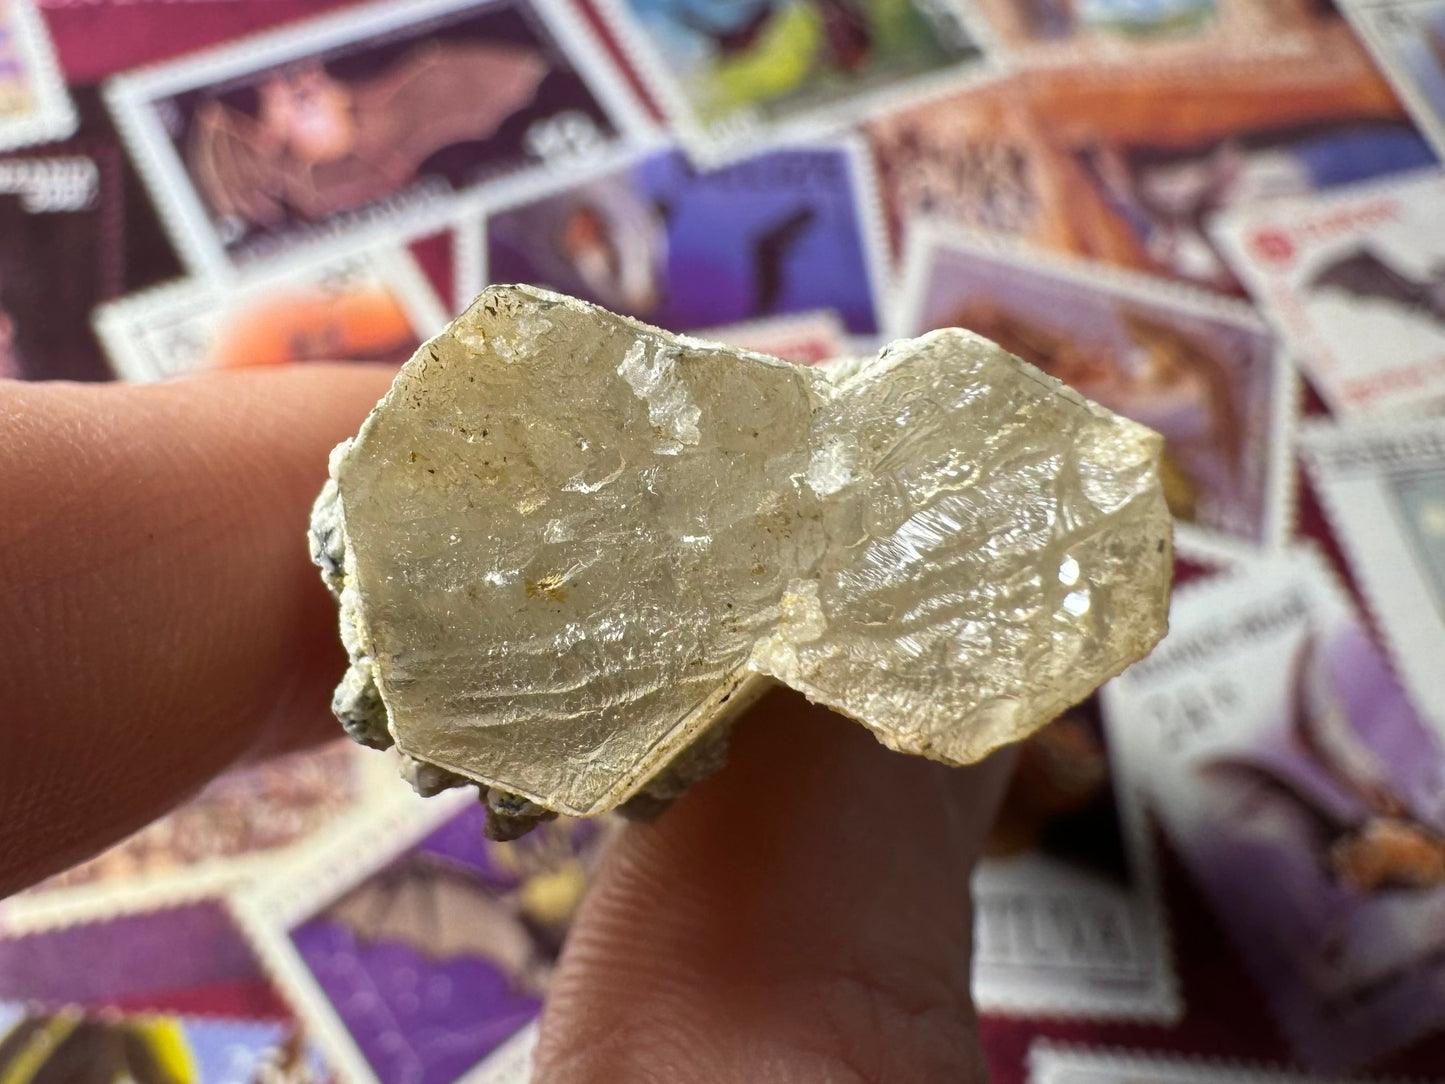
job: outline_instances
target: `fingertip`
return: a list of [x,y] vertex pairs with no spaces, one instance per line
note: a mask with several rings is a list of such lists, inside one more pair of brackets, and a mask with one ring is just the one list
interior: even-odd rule
[[[539,1081],[595,1081],[621,1079],[871,1080],[982,1079],[968,985],[971,936],[969,877],[1007,774],[1004,760],[956,770],[886,750],[862,727],[785,692],[769,697],[738,727],[728,768],[695,788],[653,826],[628,826],[613,849],[579,915],[552,986],[538,1056]],[[649,1076],[660,1065],[672,1076]]]

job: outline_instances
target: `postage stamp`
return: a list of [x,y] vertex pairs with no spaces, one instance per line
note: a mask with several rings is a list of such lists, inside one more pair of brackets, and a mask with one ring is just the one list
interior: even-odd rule
[[88,315],[95,304],[124,290],[127,229],[124,212],[124,155],[115,144],[77,140],[56,146],[32,147],[0,155],[0,342],[0,376],[33,379],[101,380],[109,375],[105,357],[89,326]]
[[276,273],[254,272],[225,287],[199,278],[173,283],[97,307],[91,320],[118,376],[137,383],[218,369],[327,360],[405,361],[421,342],[440,331],[448,316],[428,281],[406,248],[375,247]]
[[1214,233],[1262,310],[1273,321],[1327,404],[1340,415],[1423,409],[1445,396],[1445,219],[1439,212],[1445,181],[1436,170],[1311,199],[1283,202],[1240,211],[1217,222]]
[[1102,259],[1226,292],[1238,292],[1239,283],[1208,232],[1207,221],[1234,208],[1310,193],[1435,165],[1436,155],[1394,103],[1384,105],[1352,89],[1367,77],[1291,81],[1250,77],[1249,69],[1205,96],[1166,69],[1156,77],[1121,70],[1118,76],[1060,68],[1032,82],[1035,111],[1065,169],[1078,179],[1069,193],[1073,217],[1087,226]]
[[1298,403],[1293,371],[1266,326],[1244,304],[1112,268],[1030,251],[922,221],[911,233],[896,334],[913,335],[942,326],[961,326],[980,333],[1109,408],[1160,431],[1167,442],[1162,466],[1166,496],[1175,518],[1198,529],[1195,535],[1251,550],[1283,543],[1292,513],[1291,435]]
[[51,43],[42,18],[31,0],[0,0],[0,150],[64,139],[73,133],[77,125],[77,117],[56,63]]
[[1417,714],[1323,558],[1313,549],[1295,549],[1176,591],[1169,634],[1153,654],[1104,687],[1103,702],[1108,736],[1120,754],[1123,784],[1140,790],[1268,1000],[1295,1055],[1314,1071],[1343,1073],[1445,1023],[1445,754],[1440,737]]
[[689,332],[723,325],[826,309],[835,312],[849,335],[872,335],[879,331],[882,230],[876,216],[872,171],[860,144],[846,143],[780,149],[709,171],[698,171],[679,150],[661,150],[642,157],[625,167],[495,211],[471,228],[458,228],[456,280],[473,293],[489,282],[528,282],[582,298],[674,331]]
[[1028,1052],[1029,1084],[1349,1084],[1343,1080],[1327,1080],[1317,1076],[1232,1061],[1225,1063],[1196,1058],[1166,1056],[1119,1050],[1092,1050],[1035,1040]]
[[1445,3],[1440,0],[1343,0],[1339,8],[1358,30],[1422,131],[1440,154],[1445,155]]
[[208,899],[160,909],[116,912],[88,922],[52,925],[19,934],[0,932],[0,1073],[15,1081],[129,1080],[142,1084],[242,1081],[324,1081],[333,1076],[318,1050],[267,977],[237,925],[219,899]]
[[958,93],[876,118],[867,124],[895,253],[911,220],[925,215],[1044,247],[1234,293],[1240,288],[1205,229],[1206,220],[1229,207],[1318,190],[1434,164],[1434,153],[1383,87],[1362,49],[1341,46],[1314,57],[1215,63],[1202,83],[1201,68],[1175,65],[1047,65],[969,86]]
[[345,825],[359,810],[402,800],[406,790],[389,777],[389,767],[382,758],[342,740],[316,751],[292,754],[222,774],[187,803],[94,858],[0,903],[0,924],[19,929],[60,916],[71,922],[107,913],[119,906],[149,906],[227,889],[274,872],[282,862],[293,860]]
[[953,94],[875,117],[862,127],[873,157],[891,255],[896,259],[903,250],[908,223],[920,217],[935,217],[968,228],[1008,236],[1050,249],[1072,252],[1089,246],[1069,208],[1070,179],[1028,105],[1027,80],[1016,73],[975,83]]
[[567,926],[609,829],[605,822],[561,820],[549,823],[517,843],[493,844],[482,837],[483,810],[470,790],[410,803],[403,812],[359,819],[348,834],[294,866],[285,884],[261,885],[237,897],[236,910],[282,988],[315,1033],[331,1061],[353,1081],[447,1084],[477,1071],[539,1013],[544,989]]
[[846,332],[836,313],[829,309],[789,316],[771,317],[748,322],[700,330],[696,334],[697,338],[717,342],[806,365],[812,365],[844,355],[849,347]]
[[1445,422],[1435,419],[1410,422],[1394,418],[1387,421],[1360,420],[1341,425],[1318,421],[1302,431],[1299,444],[1308,472],[1322,500],[1332,526],[1349,559],[1351,569],[1389,647],[1395,665],[1418,706],[1445,737]]
[[1076,62],[1083,56],[1097,63],[1191,63],[1221,52],[1239,56],[1259,56],[1300,51],[1305,45],[1301,35],[1311,20],[1307,4],[1259,4],[1243,0],[1105,0],[1076,4],[1061,0],[977,0],[999,43],[1025,63]]
[[635,98],[561,0],[414,0],[406,5],[374,2],[115,78],[106,87],[107,102],[183,258],[193,273],[220,275],[261,258],[278,258],[342,235],[378,236],[401,225],[420,233],[437,226],[459,198],[525,193],[537,182],[632,150],[653,127]]
[[965,4],[944,0],[603,0],[599,4],[625,51],[692,156],[703,165],[715,165],[777,144],[815,138],[852,125],[865,113],[944,91],[984,69],[983,31]]
[[468,1072],[458,1079],[458,1084],[530,1084],[533,1073],[533,1059],[539,1035],[539,1019],[534,1019],[513,1035],[473,1070]]
[[1134,793],[1114,787],[1108,752],[1096,710],[1089,706],[1071,710],[1027,741],[1020,749],[1018,765],[973,884],[976,910],[973,994],[980,1011],[1013,1014],[1164,1021],[1176,1019],[1181,1011],[1170,955],[1164,914],[1141,808]]

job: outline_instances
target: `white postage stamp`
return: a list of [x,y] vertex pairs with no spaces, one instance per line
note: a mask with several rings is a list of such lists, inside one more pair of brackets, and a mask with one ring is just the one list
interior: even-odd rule
[[343,235],[374,237],[439,228],[458,200],[525,192],[539,180],[632,151],[654,128],[638,102],[563,0],[413,0],[408,4],[370,3],[118,77],[105,87],[108,104],[183,259],[193,273],[220,275],[258,259],[279,258]]
[[1329,1079],[1251,1063],[1213,1061],[1199,1058],[1150,1054],[1135,1051],[1086,1049],[1035,1040],[1028,1052],[1028,1084],[1351,1084],[1343,1079]]
[[1181,1013],[1156,872],[1141,808],[1134,793],[1116,786],[1097,713],[1084,706],[1069,711],[1025,743],[989,843],[989,853],[974,876],[975,914],[974,999],[981,1011],[1034,1016],[1171,1021]]
[[1324,559],[1314,549],[1294,549],[1177,590],[1171,607],[1170,632],[1153,653],[1104,687],[1102,698],[1109,737],[1120,756],[1124,784],[1139,789],[1265,995],[1296,1057],[1315,1072],[1346,1072],[1445,1024],[1445,750],[1440,736],[1418,715]]
[[895,335],[916,335],[938,327],[957,326],[976,331],[1109,408],[1160,431],[1166,442],[1162,468],[1169,507],[1201,549],[1237,556],[1277,546],[1286,538],[1292,513],[1291,433],[1298,408],[1296,378],[1269,329],[1246,305],[1134,273],[1029,250],[924,219],[911,230]]
[[985,67],[984,28],[966,4],[951,0],[860,0],[847,4],[800,4],[776,0],[600,0],[599,6],[623,48],[694,159],[710,166],[776,145],[830,134],[855,123],[861,116],[946,91],[976,77]]
[[1379,410],[1422,409],[1445,397],[1445,213],[1445,176],[1436,170],[1306,198],[1266,203],[1222,216],[1212,230],[1241,280],[1277,328],[1329,406],[1341,416]]
[[1397,668],[1419,707],[1445,737],[1445,421],[1434,419],[1413,421],[1366,419],[1340,425],[1322,421],[1306,426],[1299,441],[1305,464],[1358,583],[1385,638]]
[[30,0],[0,0],[0,151],[27,145],[54,141],[68,137],[77,127],[77,116],[65,88],[42,17]]
[[1371,50],[1422,132],[1438,152],[1445,156],[1445,0],[1342,0],[1339,6]]
[[834,311],[849,336],[875,336],[881,329],[884,236],[870,160],[860,140],[783,146],[715,169],[697,169],[680,149],[655,149],[620,167],[524,197],[454,229],[458,296],[469,296],[490,282],[522,282],[554,289],[675,332],[698,333],[713,327],[823,310]]
[[359,811],[400,801],[410,790],[396,779],[385,759],[340,739],[324,747],[236,768],[218,777],[186,803],[93,858],[0,902],[0,922],[14,930],[60,919],[72,922],[110,913],[117,907],[150,907],[224,891],[270,874],[342,829]]
[[277,879],[236,897],[235,910],[276,980],[333,1062],[353,1084],[399,1081],[442,1082],[477,1079],[527,1046],[518,1033],[538,1016],[547,982],[569,923],[611,827],[611,821],[561,819],[545,824],[520,841],[496,845],[481,834],[486,812],[469,788],[354,821],[349,831],[295,865],[283,882]]
[[726,344],[741,349],[754,351],[800,364],[813,365],[843,356],[849,350],[845,327],[833,310],[820,310],[787,316],[768,317],[743,323],[704,329],[695,333],[697,338]]
[[529,1084],[532,1078],[534,1054],[539,1036],[539,1019],[534,1019],[507,1040],[474,1069],[457,1079],[456,1084]]
[[96,307],[91,321],[118,377],[135,382],[148,382],[210,370],[310,361],[365,360],[402,362],[445,324],[448,315],[427,279],[404,247],[368,249],[273,273],[251,272],[228,286],[197,278],[169,284]]

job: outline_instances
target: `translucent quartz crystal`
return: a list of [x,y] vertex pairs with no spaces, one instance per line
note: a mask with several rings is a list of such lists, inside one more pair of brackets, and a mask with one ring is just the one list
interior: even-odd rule
[[1162,440],[965,330],[946,330],[890,345],[876,360],[814,369],[659,331],[578,301],[523,286],[494,287],[410,361],[355,438],[338,447],[312,522],[313,553],[341,604],[343,640],[354,662],[337,691],[336,712],[359,741],[399,747],[415,785],[426,791],[464,779],[480,782],[497,817],[524,823],[548,810],[590,816],[637,796],[671,797],[667,765],[774,679],[863,723],[888,747],[961,765],[1038,728],[1149,650],[1165,631],[1172,535],[1156,469]]

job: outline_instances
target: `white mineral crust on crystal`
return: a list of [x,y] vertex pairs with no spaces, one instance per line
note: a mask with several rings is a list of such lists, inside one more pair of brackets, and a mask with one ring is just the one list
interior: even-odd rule
[[[715,724],[776,679],[864,724],[888,747],[960,765],[1025,736],[1147,652],[1165,631],[1172,533],[1157,473],[1159,436],[1096,405],[977,335],[956,328],[893,344],[869,362],[814,369],[674,335],[540,289],[494,286],[408,363],[355,438],[338,447],[312,522],[312,553],[340,602],[343,640],[353,661],[335,696],[336,713],[358,741],[398,747],[420,790],[477,780],[500,815],[598,814],[640,794],[667,797],[664,769]],[[710,758],[707,741],[678,763],[692,770]]]

